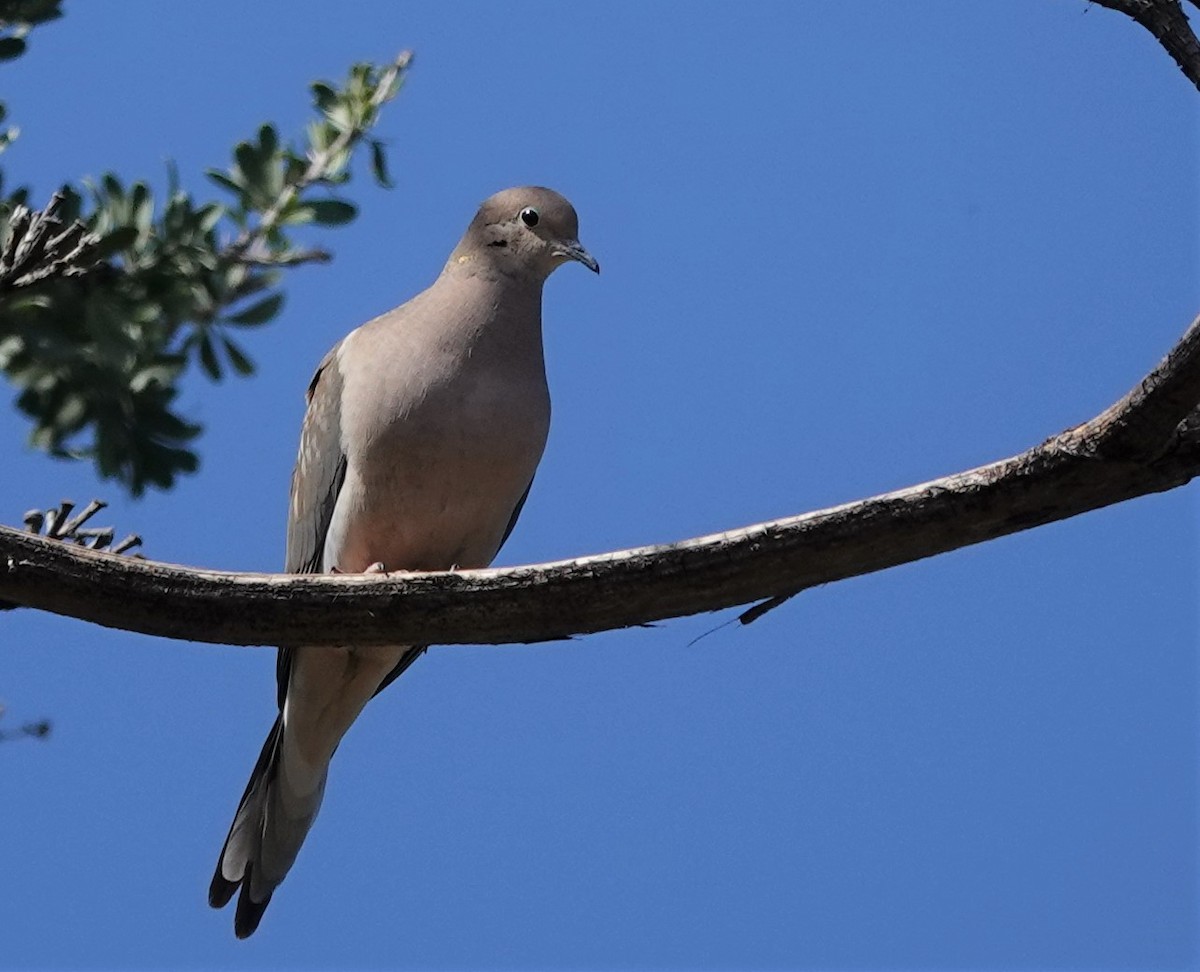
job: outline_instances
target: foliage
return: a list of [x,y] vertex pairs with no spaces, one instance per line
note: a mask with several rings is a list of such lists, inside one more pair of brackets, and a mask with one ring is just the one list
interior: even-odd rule
[[[397,94],[411,58],[405,53],[390,65],[356,64],[340,87],[321,81],[310,86],[317,116],[300,144],[284,142],[270,123],[234,148],[229,167],[207,173],[225,197],[216,201],[197,199],[182,187],[174,167],[169,167],[167,192],[158,200],[144,181],[126,181],[111,172],[77,187],[64,186],[42,213],[30,213],[25,188],[5,193],[0,176],[0,367],[18,389],[17,407],[32,420],[31,444],[54,456],[91,459],[102,477],[116,479],[138,496],[149,486],[170,488],[179,474],[193,472],[200,462],[193,445],[202,428],[175,410],[181,375],[194,365],[215,382],[228,373],[251,375],[255,366],[238,342],[237,332],[272,321],[284,303],[279,279],[286,268],[330,258],[325,251],[297,246],[289,232],[300,225],[339,226],[356,218],[356,207],[330,192],[351,180],[351,161],[360,148],[368,149],[375,180],[388,187],[384,146],[369,136],[383,105]],[[0,59],[21,54],[29,27],[60,15],[59,0],[0,0]],[[17,136],[10,128],[0,148]]]
[[[25,37],[33,26],[43,24],[61,17],[60,0],[0,0],[0,62],[15,59],[26,51]],[[20,132],[15,126],[0,131],[0,152],[4,151]],[[0,125],[6,120],[7,112],[4,103],[0,101]]]

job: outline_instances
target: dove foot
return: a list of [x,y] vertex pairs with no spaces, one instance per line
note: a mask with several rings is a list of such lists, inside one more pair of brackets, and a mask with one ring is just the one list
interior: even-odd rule
[[[370,565],[361,572],[363,574],[386,574],[387,571],[383,563],[377,561]],[[329,573],[343,575],[355,572],[344,571],[336,566],[330,568]]]

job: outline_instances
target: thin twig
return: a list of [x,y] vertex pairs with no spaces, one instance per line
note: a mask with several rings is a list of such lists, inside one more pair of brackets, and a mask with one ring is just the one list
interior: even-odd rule
[[[107,507],[107,503],[93,498],[76,516],[71,516],[75,504],[69,500],[62,500],[58,507],[46,511],[34,509],[27,511],[22,518],[27,532],[36,536],[42,535],[44,529],[46,539],[69,543],[99,552],[109,548],[115,536],[115,530],[111,527],[95,528],[83,528],[85,524],[97,513]],[[140,546],[143,540],[135,534],[130,534],[110,549],[112,553],[121,554]],[[11,610],[22,605],[0,599],[0,611]],[[132,553],[133,558],[145,560],[144,555]]]
[[65,227],[58,213],[65,198],[61,190],[54,194],[43,210],[36,212],[18,204],[9,215],[7,231],[0,247],[0,293],[12,292],[58,276],[78,276],[97,269],[103,264],[93,254],[100,237],[87,231],[81,222],[75,221]]
[[[107,507],[107,503],[93,498],[79,514],[64,523],[58,536],[69,535],[75,535],[86,522],[91,519],[94,515]],[[67,501],[63,501],[63,510],[69,510],[74,505]],[[62,515],[66,515],[65,511]]]
[[256,253],[243,253],[237,257],[238,262],[246,266],[265,267],[290,267],[315,263],[329,263],[332,259],[332,255],[329,251],[318,248],[292,250],[284,254]]
[[[355,126],[344,130],[323,150],[311,153],[307,169],[296,181],[286,185],[255,226],[245,231],[225,249],[222,255],[231,260],[239,261],[257,245],[263,244],[284,213],[301,192],[324,179],[333,160],[349,149],[366,134],[366,129]],[[411,64],[412,51],[403,51],[384,72],[369,103],[370,107],[376,110],[391,97],[391,90],[400,74]]]
[[142,538],[135,534],[130,534],[111,548],[112,554],[122,554],[142,545]]
[[737,620],[743,625],[748,625],[756,621],[767,613],[783,605],[795,595],[790,594],[770,598],[755,605],[738,615]]

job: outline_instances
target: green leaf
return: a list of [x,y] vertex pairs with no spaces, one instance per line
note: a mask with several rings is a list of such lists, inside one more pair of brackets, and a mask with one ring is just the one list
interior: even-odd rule
[[141,369],[130,381],[130,389],[136,393],[140,393],[154,383],[163,388],[169,388],[179,375],[180,371],[179,364],[172,362],[160,362]]
[[314,221],[315,216],[311,208],[305,204],[298,203],[294,202],[285,210],[279,222],[285,225],[291,226],[308,224]]
[[302,205],[311,211],[313,220],[319,224],[329,226],[343,225],[352,221],[357,216],[357,208],[351,203],[341,200],[331,198],[308,201]]
[[170,449],[169,454],[172,462],[175,468],[182,472],[191,474],[196,472],[199,467],[199,457],[194,453],[189,450],[183,449]]
[[243,325],[256,325],[265,323],[273,318],[279,311],[286,296],[280,292],[271,295],[255,303],[239,313],[225,318],[228,323]]
[[22,31],[41,24],[57,19],[63,15],[60,6],[62,0],[6,0],[0,7],[5,20],[17,24]]
[[339,132],[350,130],[357,126],[355,124],[355,119],[349,106],[345,105],[338,105],[325,112],[326,117],[329,123]]
[[134,225],[140,233],[149,233],[153,218],[154,202],[149,189],[144,183],[139,181],[133,185],[131,196],[131,217]]
[[9,314],[14,315],[35,309],[46,309],[52,306],[52,299],[47,295],[34,293],[27,295],[18,295],[5,300],[0,306]]
[[209,179],[219,186],[241,197],[246,187],[240,182],[232,178],[226,173],[216,169],[208,169],[205,174]]
[[325,81],[317,81],[310,86],[316,106],[321,112],[327,112],[335,107],[339,99],[337,91]]
[[295,154],[289,150],[285,156],[284,179],[289,185],[299,181],[308,168],[308,163],[306,159]]
[[201,208],[198,212],[199,222],[198,224],[201,232],[206,233],[213,229],[225,213],[225,209],[222,205],[214,203],[210,203]]
[[241,142],[236,147],[234,153],[237,166],[244,178],[247,190],[252,193],[265,191],[264,178],[264,161],[254,146],[247,142]]
[[238,374],[245,376],[253,375],[256,369],[252,360],[228,337],[222,336],[223,346],[230,363]]
[[22,38],[10,36],[8,37],[0,38],[0,60],[9,60],[14,59],[22,55],[26,49],[26,43]]
[[[139,431],[152,433],[158,439],[171,439],[183,441],[193,438],[199,433],[200,428],[176,415],[167,409],[158,401],[150,402],[148,408],[143,408],[138,417],[142,427]],[[175,396],[171,395],[167,400]]]
[[261,153],[266,157],[272,156],[276,153],[279,142],[277,133],[273,126],[269,124],[263,124],[259,130],[259,140]]
[[58,211],[59,217],[66,225],[81,218],[83,200],[81,195],[72,185],[65,184],[59,190],[63,197]]
[[78,430],[82,425],[87,413],[87,404],[85,396],[79,393],[68,393],[63,399],[54,417],[54,424],[60,432],[70,432]]
[[115,173],[109,172],[104,174],[101,180],[101,185],[105,193],[114,200],[124,200],[124,191],[121,182]]
[[389,189],[394,188],[394,184],[387,169],[386,149],[382,141],[375,139],[370,142],[372,167],[373,173],[377,183],[380,187]]
[[217,381],[221,379],[222,375],[221,367],[209,334],[206,330],[200,332],[198,343],[199,349],[199,359],[203,369],[212,380]]
[[100,260],[131,247],[138,237],[138,231],[136,227],[130,226],[123,226],[113,230],[101,238],[93,251]]

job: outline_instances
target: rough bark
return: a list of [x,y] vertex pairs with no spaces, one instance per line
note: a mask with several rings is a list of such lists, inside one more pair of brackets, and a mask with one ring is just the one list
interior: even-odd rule
[[1200,318],[1160,365],[1118,402],[1090,422],[1074,427],[1015,457],[941,479],[845,505],[668,545],[635,549],[543,565],[475,571],[377,576],[303,576],[224,573],[130,559],[74,547],[12,530],[0,529],[0,598],[113,627],[176,638],[232,644],[512,643],[545,640],[634,625],[790,595],[814,586],[910,562],[1184,484],[1200,472],[1200,420],[1189,411],[1200,399]]
[[[1192,29],[1180,0],[1092,0],[1099,5],[1123,13],[1148,30],[1174,60],[1184,74],[1200,90],[1200,43]],[[1200,7],[1196,0],[1192,0],[1193,5]]]

